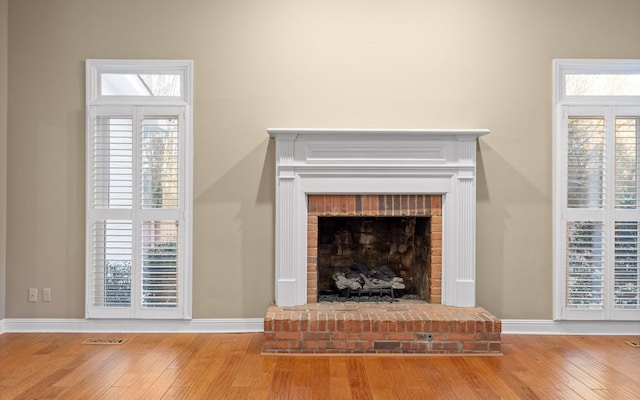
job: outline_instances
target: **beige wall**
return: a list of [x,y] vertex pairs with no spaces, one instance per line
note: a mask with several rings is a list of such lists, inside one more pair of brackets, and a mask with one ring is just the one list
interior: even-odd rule
[[[480,140],[478,182],[478,303],[502,318],[550,319],[552,315],[551,167],[552,163],[551,111],[552,63],[553,58],[640,58],[640,1],[563,0],[415,1],[360,0],[346,1],[277,0],[267,1],[229,0],[9,0],[9,31],[7,317],[52,317],[81,318],[84,314],[84,59],[89,58],[172,58],[195,60],[194,318],[262,317],[273,296],[274,150],[265,131],[267,127],[488,128],[493,132]],[[26,287],[53,287],[53,303],[26,303]]]
[[7,92],[8,70],[8,0],[0,0],[0,320],[4,319],[5,315],[6,289],[6,228],[7,206],[7,105],[8,97]]
[[5,315],[5,304],[6,296],[5,292],[6,284],[6,236],[7,196],[7,102],[8,54],[8,0],[0,0],[0,320],[4,319]]

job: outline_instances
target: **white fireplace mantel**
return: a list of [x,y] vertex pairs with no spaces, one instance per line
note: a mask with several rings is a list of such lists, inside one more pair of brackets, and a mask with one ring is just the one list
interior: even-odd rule
[[475,263],[476,243],[476,142],[478,137],[490,133],[485,129],[436,130],[336,129],[268,129],[268,133],[276,141],[276,202],[275,301],[278,306],[303,305],[307,300],[307,194],[439,194],[443,196],[442,287],[442,304],[451,306],[475,307],[476,267]]

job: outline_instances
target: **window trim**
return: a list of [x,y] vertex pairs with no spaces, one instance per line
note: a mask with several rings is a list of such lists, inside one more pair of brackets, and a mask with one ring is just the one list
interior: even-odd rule
[[[85,310],[87,318],[134,318],[139,319],[154,318],[191,319],[193,303],[192,294],[193,290],[193,211],[193,120],[192,115],[193,93],[193,60],[155,60],[87,59],[85,63],[86,97],[86,133],[87,137],[85,154],[87,155],[85,171],[86,175],[86,250],[86,283]],[[127,108],[144,108],[152,110],[155,106],[164,109],[168,107],[177,107],[182,110],[184,125],[184,140],[181,155],[184,159],[182,166],[184,170],[182,219],[185,225],[181,228],[184,243],[181,249],[183,265],[182,272],[182,281],[178,284],[182,291],[180,304],[176,313],[168,317],[162,312],[151,312],[138,315],[119,311],[115,307],[107,313],[89,313],[93,303],[90,295],[92,282],[91,269],[91,253],[90,232],[92,221],[90,217],[92,200],[89,152],[92,119],[96,108],[116,109],[120,106]],[[146,73],[179,73],[181,77],[181,96],[170,97],[166,96],[103,96],[99,94],[99,83],[101,74],[111,72],[139,74]]]
[[[564,190],[566,186],[566,178],[563,174],[567,149],[565,141],[561,140],[561,135],[564,131],[568,116],[568,108],[583,110],[578,115],[594,114],[591,110],[598,108],[603,116],[610,119],[612,115],[628,114],[629,106],[635,106],[632,114],[638,113],[640,96],[565,96],[565,78],[568,73],[591,73],[608,74],[627,73],[640,74],[640,60],[635,59],[621,60],[573,59],[558,59],[553,61],[553,111],[552,115],[553,135],[553,203],[552,207],[553,233],[553,320],[635,320],[640,319],[640,310],[617,310],[611,306],[611,299],[605,299],[605,306],[610,309],[570,311],[564,309],[566,294],[566,267],[565,263],[566,233],[563,223],[567,220],[564,215]],[[602,213],[614,213],[611,209],[605,208]],[[612,287],[614,282],[605,282],[605,287]]]

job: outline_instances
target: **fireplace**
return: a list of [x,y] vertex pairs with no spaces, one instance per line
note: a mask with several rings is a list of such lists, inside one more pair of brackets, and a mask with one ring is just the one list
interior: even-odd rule
[[269,134],[276,142],[276,263],[275,301],[278,306],[299,305],[317,301],[317,288],[311,283],[318,274],[313,265],[319,254],[308,244],[315,239],[309,231],[309,199],[315,196],[347,195],[402,196],[435,195],[441,198],[442,243],[440,303],[447,306],[475,307],[475,209],[476,140],[478,136],[488,134],[488,130],[388,130],[302,129],[268,129]]
[[[486,134],[487,130],[346,130],[324,129],[268,129],[276,144],[276,199],[275,304],[270,306],[265,317],[263,351],[267,353],[377,353],[500,354],[501,321],[475,303],[475,162],[477,137]],[[387,281],[377,282],[372,275],[380,272],[402,278],[404,289],[410,288],[415,299],[363,303],[351,301],[319,302],[318,297],[331,283],[334,273],[346,270],[356,279],[361,275],[363,284],[370,280],[380,296]],[[360,295],[363,289],[347,285],[353,296]]]

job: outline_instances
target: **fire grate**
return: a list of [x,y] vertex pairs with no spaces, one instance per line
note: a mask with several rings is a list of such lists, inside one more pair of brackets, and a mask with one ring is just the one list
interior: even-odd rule
[[96,344],[117,345],[123,344],[127,341],[126,339],[118,338],[88,338],[83,341],[82,344]]
[[624,342],[630,345],[635,348],[640,348],[640,341],[626,341],[628,342]]

